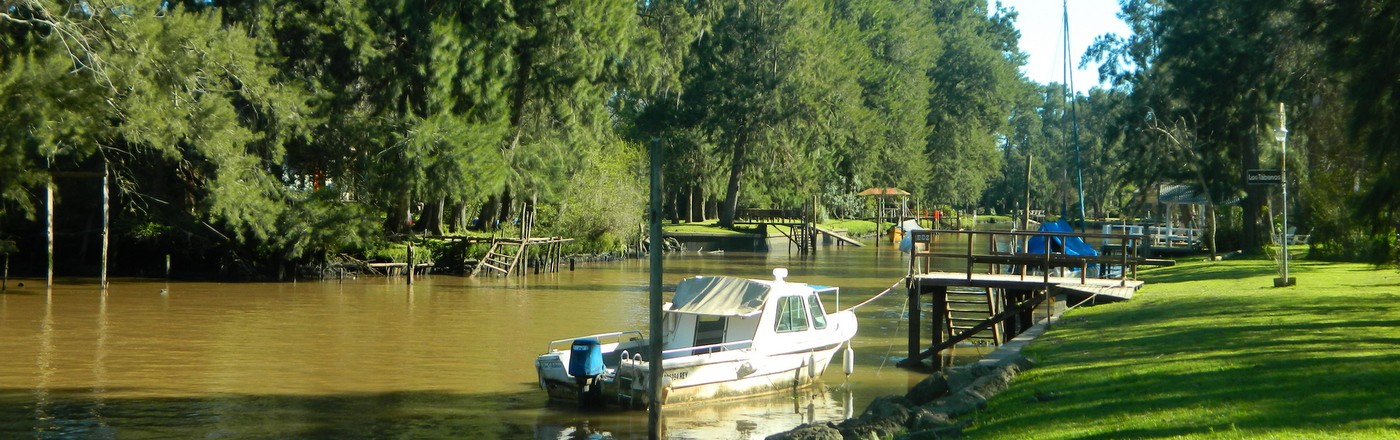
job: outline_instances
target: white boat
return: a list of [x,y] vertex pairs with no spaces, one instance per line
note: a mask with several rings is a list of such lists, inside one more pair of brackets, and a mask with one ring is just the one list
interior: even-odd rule
[[[745,396],[804,387],[823,374],[837,351],[855,335],[858,323],[852,310],[827,314],[819,295],[836,295],[838,288],[786,282],[786,269],[775,269],[773,281],[709,276],[690,277],[678,283],[672,302],[663,305],[661,403],[665,405]],[[550,341],[546,351],[535,362],[540,385],[553,400],[577,401],[581,407],[594,407],[610,403],[643,408],[649,401],[648,383],[649,365],[647,341],[642,332],[633,330]],[[848,375],[851,364],[847,350],[846,368]]]

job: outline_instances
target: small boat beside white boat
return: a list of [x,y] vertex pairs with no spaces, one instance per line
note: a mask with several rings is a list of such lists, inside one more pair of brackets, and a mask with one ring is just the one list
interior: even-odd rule
[[[745,396],[805,387],[821,376],[843,345],[847,345],[846,372],[851,372],[849,342],[858,330],[853,310],[827,314],[820,296],[838,294],[838,288],[786,282],[786,270],[778,268],[772,281],[716,276],[697,276],[679,281],[672,301],[663,305],[661,372],[661,404],[666,405]],[[535,362],[540,384],[552,400],[575,401],[582,407],[596,407],[610,403],[643,408],[649,403],[648,378],[650,365],[648,341],[641,331],[632,330],[552,341]]]

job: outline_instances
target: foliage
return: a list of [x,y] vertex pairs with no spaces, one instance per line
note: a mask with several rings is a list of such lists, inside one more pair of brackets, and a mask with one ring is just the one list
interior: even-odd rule
[[555,219],[546,223],[547,228],[561,235],[596,241],[602,250],[615,251],[638,238],[638,225],[642,223],[648,191],[640,179],[643,150],[634,145],[615,140],[607,154],[596,152],[583,155],[579,170],[571,176]]
[[[404,263],[408,262],[408,250],[411,242],[387,244],[367,250],[366,255],[369,261]],[[432,240],[412,244],[415,264],[432,261],[446,248],[442,241]]]
[[932,19],[940,25],[934,29],[946,48],[929,71],[932,87],[929,99],[927,123],[932,127],[926,150],[931,170],[926,199],[930,201],[965,206],[976,203],[1001,167],[995,134],[1001,132],[1006,124],[1017,93],[1023,86],[1017,68],[1025,62],[1016,45],[1019,34],[1013,26],[1015,12],[999,8],[989,17],[985,2],[977,0],[936,1],[932,6]]
[[[1119,121],[1127,95],[1120,91],[1095,88],[1086,93],[1068,97],[1068,88],[1060,83],[1040,87],[1025,87],[1011,116],[1009,125],[1000,136],[1002,171],[991,183],[982,200],[982,206],[1005,212],[1022,209],[1027,197],[1027,159],[1030,159],[1029,193],[1032,209],[1058,212],[1078,200],[1078,174],[1082,174],[1087,215],[1091,218],[1099,218],[1122,212],[1126,207],[1131,190],[1122,178],[1124,162],[1116,159],[1122,154],[1123,140],[1111,135]],[[1077,208],[1063,215],[1078,218]],[[1077,121],[1077,137],[1073,126]],[[1076,141],[1080,151],[1076,154]]]
[[1400,319],[1400,306],[1393,288],[1400,279],[1395,273],[1363,265],[1298,261],[1292,268],[1299,285],[1282,289],[1270,287],[1277,272],[1268,260],[1233,260],[1224,262],[1189,262],[1141,273],[1146,285],[1131,302],[1074,309],[1066,314],[1051,330],[1026,348],[1038,365],[1019,376],[1008,391],[991,400],[967,434],[967,438],[1079,438],[1103,436],[1205,438],[1395,438],[1400,432],[1389,409],[1400,405],[1400,397],[1389,391],[1400,385],[1400,364],[1392,346],[1391,325]]
[[[17,0],[0,9],[0,224],[5,231],[35,229],[47,186],[57,188],[59,199],[78,200],[104,172],[113,178],[115,236],[138,249],[168,248],[212,270],[261,273],[375,247],[410,232],[436,235],[467,225],[478,207],[481,228],[512,227],[522,209],[537,215],[539,232],[580,237],[608,250],[635,241],[647,190],[643,150],[661,147],[668,214],[699,222],[717,205],[721,224],[729,225],[737,208],[800,208],[816,199],[824,215],[858,216],[862,201],[853,194],[868,187],[899,187],[914,193],[913,203],[1010,213],[1025,204],[1054,212],[1076,196],[1080,165],[1090,214],[1142,216],[1133,193],[1160,183],[1196,182],[1218,203],[1222,246],[1260,247],[1268,191],[1242,184],[1242,171],[1284,161],[1269,133],[1279,122],[1278,101],[1289,109],[1290,223],[1313,233],[1314,252],[1332,258],[1377,258],[1394,253],[1396,186],[1394,76],[1394,40],[1396,7],[1388,2],[1121,0],[1133,36],[1100,38],[1088,55],[1116,87],[1069,95],[1061,84],[1033,85],[1016,71],[1025,63],[1014,22],[1039,19],[979,0],[677,1],[495,0],[461,3],[380,0],[186,1],[141,8],[56,0]],[[40,249],[35,236],[15,235],[20,249]]]
[[[1218,203],[1241,203],[1238,233],[1227,234],[1226,242],[1237,242],[1247,250],[1258,249],[1269,227],[1261,214],[1273,190],[1243,184],[1243,170],[1288,166],[1291,224],[1312,234],[1317,253],[1339,258],[1368,259],[1390,254],[1395,239],[1388,232],[1396,228],[1394,178],[1395,111],[1394,58],[1397,8],[1388,2],[1332,2],[1304,0],[1273,2],[1217,2],[1198,0],[1122,0],[1123,17],[1136,33],[1128,37],[1102,36],[1085,56],[1105,62],[1100,73],[1129,95],[1113,136],[1125,145],[1116,161],[1124,167],[1122,177],[1141,189],[1156,183],[1198,181]],[[1272,134],[1283,122],[1283,110],[1287,110],[1287,157]]]
[[1400,205],[1400,164],[1396,146],[1400,144],[1400,130],[1395,122],[1400,116],[1400,87],[1394,80],[1400,69],[1400,49],[1396,43],[1400,38],[1400,5],[1388,1],[1365,0],[1348,2],[1306,1],[1302,7],[1301,18],[1315,24],[1312,36],[1323,49],[1312,53],[1326,58],[1333,77],[1341,85],[1340,102],[1349,118],[1344,123],[1346,139],[1354,142],[1366,159],[1364,164],[1356,169],[1365,173],[1368,181],[1354,205],[1355,218],[1371,228],[1370,233],[1388,233],[1397,226],[1396,212]]

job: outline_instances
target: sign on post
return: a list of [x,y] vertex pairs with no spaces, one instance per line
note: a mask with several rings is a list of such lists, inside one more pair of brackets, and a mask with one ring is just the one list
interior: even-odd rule
[[1281,170],[1277,169],[1250,169],[1246,171],[1247,184],[1254,185],[1278,185],[1284,183],[1283,174]]

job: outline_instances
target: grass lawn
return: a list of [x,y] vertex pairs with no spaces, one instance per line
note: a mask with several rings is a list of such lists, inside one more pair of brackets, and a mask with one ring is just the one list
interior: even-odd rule
[[720,235],[737,235],[748,234],[758,232],[754,229],[739,228],[736,230],[722,228],[717,225],[718,220],[708,220],[703,222],[684,223],[673,223],[669,221],[663,222],[662,226],[663,232],[674,233],[700,233]]
[[1015,379],[1011,389],[993,399],[965,434],[969,438],[1083,439],[1088,438],[1400,438],[1400,274],[1366,265],[1294,261],[1289,268],[1299,285],[1282,289],[1272,288],[1275,264],[1261,259],[1211,263],[1195,262],[1140,273],[1147,284],[1130,302],[1074,309],[1025,351],[1038,365]]
[[[702,222],[672,224],[671,222],[662,223],[664,232],[687,233],[730,234],[735,235],[758,232],[752,228],[739,228],[735,230],[725,229],[717,226],[718,220],[709,220]],[[832,229],[846,229],[849,236],[863,236],[876,232],[875,222],[863,220],[832,220],[819,225],[825,228]],[[886,223],[886,228],[891,224]]]

